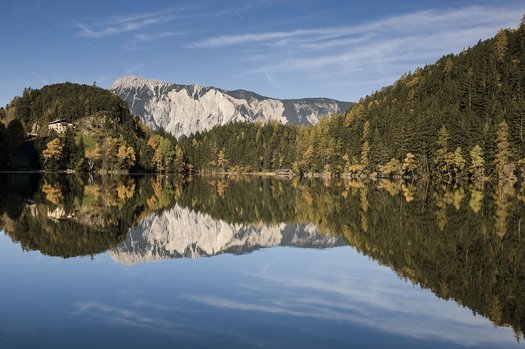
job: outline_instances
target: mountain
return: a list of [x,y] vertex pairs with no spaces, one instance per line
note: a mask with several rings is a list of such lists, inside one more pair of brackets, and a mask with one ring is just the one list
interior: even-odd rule
[[322,116],[340,114],[350,107],[352,103],[323,98],[288,99],[282,100],[261,96],[253,92],[242,90],[228,91],[212,87],[203,87],[199,85],[183,85],[170,83],[133,76],[127,76],[119,79],[111,86],[111,90],[128,103],[133,114],[140,116],[143,122],[154,129],[163,129],[177,137],[211,129],[217,125],[223,125],[237,121],[258,122],[277,121],[283,124],[288,123],[310,125],[316,124]]
[[148,216],[136,227],[129,231],[126,239],[109,252],[115,261],[125,264],[133,264],[172,258],[188,258],[207,257],[225,253],[240,254],[246,254],[258,249],[277,246],[289,246],[309,248],[324,248],[340,246],[345,246],[346,242],[341,237],[320,234],[313,224],[304,225],[298,224],[278,224],[270,227],[263,224],[234,224],[212,218],[209,214],[196,212],[176,205],[172,209]]

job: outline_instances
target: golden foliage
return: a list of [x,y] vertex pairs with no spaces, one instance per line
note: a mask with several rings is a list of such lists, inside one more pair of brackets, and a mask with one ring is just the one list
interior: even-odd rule
[[506,32],[504,29],[500,29],[497,34],[495,40],[495,50],[496,58],[499,63],[503,62],[508,48],[508,42]]
[[43,155],[44,159],[48,160],[51,159],[59,159],[62,155],[63,149],[63,145],[60,139],[61,138],[54,138],[54,139],[47,143],[46,147],[43,151],[42,155]]
[[52,185],[45,183],[42,188],[42,191],[45,195],[47,200],[55,205],[59,205],[63,198],[63,195],[61,190],[58,185]]

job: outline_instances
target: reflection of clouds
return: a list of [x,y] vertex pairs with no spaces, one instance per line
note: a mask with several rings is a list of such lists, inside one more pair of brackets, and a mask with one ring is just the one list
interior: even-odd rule
[[[95,301],[78,302],[74,306],[73,316],[92,318],[107,323],[127,326],[169,335],[178,340],[185,340],[193,346],[209,347],[218,338],[226,339],[230,342],[235,342],[243,346],[251,346],[262,347],[272,345],[262,340],[258,340],[239,332],[232,328],[224,329],[202,322],[195,322],[187,314],[197,311],[188,307],[181,307],[174,305],[167,305],[149,301],[130,301],[130,309]],[[155,315],[147,315],[151,312]]]
[[286,270],[286,266],[275,264],[262,266],[261,274],[248,274],[248,280],[237,286],[238,290],[229,297],[201,294],[185,295],[186,299],[209,306],[222,309],[247,312],[255,312],[338,321],[348,321],[394,334],[429,340],[445,340],[464,345],[478,345],[486,343],[515,343],[510,328],[494,328],[488,320],[480,316],[474,316],[469,309],[463,308],[454,302],[437,299],[435,295],[429,291],[399,280],[396,275],[386,268],[378,266],[363,256],[353,257],[357,263],[344,267],[324,263],[324,258],[315,259],[302,264],[300,269]]
[[98,302],[82,302],[75,304],[75,310],[73,314],[77,315],[93,317],[106,322],[119,324],[164,332],[178,335],[185,334],[185,331],[175,323],[158,317],[153,317],[142,314],[139,310],[132,310]]

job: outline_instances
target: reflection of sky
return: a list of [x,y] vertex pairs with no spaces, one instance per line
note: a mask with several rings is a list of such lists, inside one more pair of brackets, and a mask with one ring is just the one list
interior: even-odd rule
[[183,259],[130,266],[116,265],[107,255],[85,258],[63,259],[46,257],[36,252],[24,252],[1,233],[0,245],[0,348],[33,347],[158,347],[247,347],[360,347],[377,348],[459,347],[463,346],[500,348],[516,345],[512,329],[494,328],[490,321],[453,302],[438,299],[430,292],[399,279],[393,272],[346,247],[321,250],[290,248],[267,249],[243,256],[224,255],[194,260]]

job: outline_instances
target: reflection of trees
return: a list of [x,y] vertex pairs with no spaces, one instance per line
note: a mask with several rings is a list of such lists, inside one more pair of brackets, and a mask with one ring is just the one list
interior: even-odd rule
[[[522,219],[525,213],[524,205],[516,199],[510,187],[504,190],[505,195],[498,194],[499,188],[488,188],[453,186],[441,186],[427,188],[412,184],[383,181],[370,185],[356,181],[332,181],[328,187],[320,181],[284,181],[273,179],[237,179],[229,182],[221,195],[217,194],[216,183],[201,185],[201,178],[195,178],[192,184],[188,184],[178,202],[184,206],[205,212],[216,218],[232,222],[263,222],[270,224],[277,222],[313,222],[323,233],[335,232],[343,235],[351,246],[395,270],[398,275],[431,290],[440,297],[454,300],[489,318],[497,325],[511,324],[519,334],[525,326],[525,303],[522,295],[525,293],[525,251],[520,235]],[[507,234],[502,237],[500,233],[502,216],[505,222]]]
[[475,186],[474,185],[471,189],[470,194],[469,206],[474,213],[478,213],[481,210],[484,197],[484,191],[481,189]]
[[[13,202],[20,203],[20,212],[16,216],[0,213],[3,228],[14,241],[20,242],[23,248],[38,250],[45,254],[64,257],[70,257],[82,255],[90,255],[103,252],[115,246],[124,239],[130,227],[135,224],[143,217],[155,210],[172,207],[175,198],[168,199],[170,186],[163,187],[162,180],[154,177],[138,178],[126,176],[104,176],[95,178],[78,176],[41,176],[30,176],[22,185],[26,186],[28,181],[34,187],[33,191],[18,201],[11,196],[5,197],[6,202],[0,198],[0,203],[6,206]],[[6,179],[6,186],[14,193],[23,191],[23,187],[17,184],[17,175]],[[156,204],[149,208],[146,202],[149,198],[155,198]]]
[[131,177],[96,177],[62,176],[22,180],[16,177],[0,183],[0,224],[13,240],[20,241],[24,249],[40,249],[43,253],[65,257],[98,253],[114,246],[123,239],[128,229],[153,212],[169,209],[177,202],[181,206],[230,223],[264,223],[268,225],[283,223],[314,223],[321,232],[340,234],[357,250],[392,268],[398,275],[431,290],[438,296],[456,301],[489,318],[496,325],[512,325],[519,337],[525,327],[525,248],[520,234],[525,216],[524,187],[520,188],[519,201],[511,183],[487,188],[407,183],[391,181],[364,183],[359,181],[285,180],[275,178],[243,177],[229,178],[197,177],[184,179],[163,176]]
[[515,192],[512,183],[507,181],[500,181],[497,185],[494,195],[494,199],[496,207],[495,220],[496,233],[501,239],[505,236],[507,232],[507,222],[508,216],[512,207],[512,200],[508,200],[515,197]]
[[[523,204],[516,200],[511,187],[487,189],[494,194],[495,201],[483,201],[487,196],[478,189],[470,192],[470,200],[463,199],[466,195],[463,188],[437,188],[429,201],[415,199],[410,201],[398,194],[397,199],[392,199],[391,191],[371,187],[368,193],[369,207],[367,215],[370,224],[367,233],[363,232],[359,222],[361,214],[351,208],[355,203],[342,210],[348,218],[349,225],[340,228],[333,226],[331,230],[343,233],[348,242],[362,252],[391,267],[401,276],[430,289],[440,297],[453,299],[490,319],[496,325],[511,324],[520,335],[525,327],[525,252],[521,236],[522,217],[525,213]],[[437,227],[442,231],[438,234],[434,233]]]

